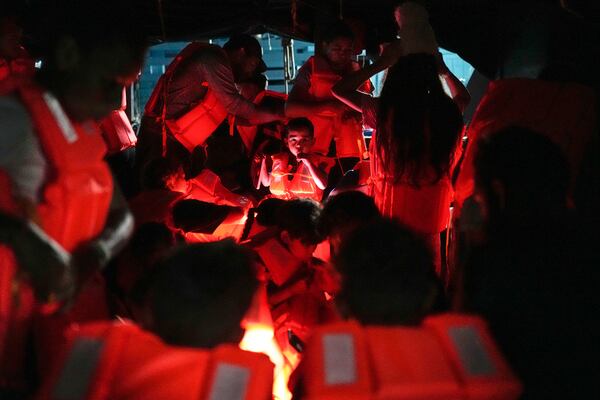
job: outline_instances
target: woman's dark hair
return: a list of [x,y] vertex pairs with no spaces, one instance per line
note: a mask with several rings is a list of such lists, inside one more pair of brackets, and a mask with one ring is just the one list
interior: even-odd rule
[[445,93],[439,79],[434,56],[427,54],[412,54],[402,57],[389,71],[380,98],[377,124],[376,151],[379,156],[381,165],[397,181],[403,181],[415,186],[439,181],[449,170],[462,128],[462,116],[457,106]]

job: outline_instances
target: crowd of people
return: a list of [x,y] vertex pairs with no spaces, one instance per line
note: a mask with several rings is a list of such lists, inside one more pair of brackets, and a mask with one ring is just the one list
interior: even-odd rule
[[[0,398],[5,399],[198,399],[262,399],[286,397],[273,389],[273,358],[239,348],[245,332],[253,323],[268,324],[289,379],[285,383],[294,399],[446,398],[509,399],[592,398],[597,395],[594,345],[599,335],[592,315],[598,304],[594,277],[598,259],[590,216],[598,212],[582,193],[589,183],[589,148],[597,144],[593,90],[564,80],[510,80],[490,86],[467,130],[461,115],[471,100],[468,91],[444,63],[425,7],[418,1],[401,1],[393,10],[399,37],[382,45],[379,56],[362,67],[356,60],[356,32],[341,20],[327,25],[316,40],[315,52],[297,72],[289,96],[268,90],[261,45],[254,36],[234,33],[223,47],[195,41],[184,48],[164,71],[147,104],[137,133],[126,116],[126,88],[137,79],[148,47],[133,10],[114,0],[102,2],[55,1],[46,3],[43,18],[30,25],[15,13],[0,14]],[[524,113],[518,99],[536,90],[553,96],[571,107],[559,117],[532,103]],[[386,70],[382,92],[375,98],[370,77]],[[31,48],[23,48],[23,26],[31,26]],[[364,127],[374,130],[368,141],[363,135]]]

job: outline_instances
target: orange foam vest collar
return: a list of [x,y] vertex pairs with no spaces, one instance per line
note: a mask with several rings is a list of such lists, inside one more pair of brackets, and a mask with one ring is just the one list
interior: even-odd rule
[[266,356],[241,350],[235,345],[222,345],[210,350],[171,346],[164,343],[159,338],[132,325],[125,324],[95,323],[70,331],[67,346],[55,370],[50,372],[38,398],[44,399],[67,398],[82,398],[98,400],[109,399],[199,399],[246,400],[270,398],[272,390],[273,367]]
[[333,400],[362,399],[445,399],[512,400],[518,398],[522,389],[520,383],[510,369],[493,340],[484,321],[477,317],[458,314],[445,314],[426,318],[420,327],[401,327],[362,326],[355,322],[346,322],[318,328],[309,341],[300,371],[307,399]]

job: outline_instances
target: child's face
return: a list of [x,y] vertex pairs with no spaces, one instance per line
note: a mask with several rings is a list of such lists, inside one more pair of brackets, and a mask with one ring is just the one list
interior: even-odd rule
[[314,138],[308,131],[304,130],[299,130],[295,131],[289,131],[286,143],[290,152],[295,156],[302,153],[310,153],[312,147],[314,143]]

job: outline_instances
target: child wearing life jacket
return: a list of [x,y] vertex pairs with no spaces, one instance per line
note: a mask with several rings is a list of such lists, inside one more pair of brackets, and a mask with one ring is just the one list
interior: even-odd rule
[[273,366],[265,355],[243,351],[238,346],[243,334],[241,322],[251,303],[258,283],[253,271],[251,253],[227,239],[221,242],[197,244],[180,248],[158,263],[145,278],[142,329],[134,324],[109,322],[84,325],[71,329],[66,350],[54,368],[46,374],[46,381],[37,399],[82,398],[104,400],[160,398],[165,399],[235,398],[254,399],[267,399],[272,397]]
[[313,124],[306,118],[295,118],[288,122],[284,140],[288,150],[271,156],[270,160],[264,159],[261,168],[261,183],[265,186],[269,186],[271,193],[274,197],[285,199],[309,198],[319,202],[323,195],[323,190],[327,187],[328,175],[334,164],[334,160],[311,151],[315,141]]
[[335,300],[344,321],[317,327],[306,345],[301,364],[290,381],[296,399],[384,398],[395,399],[452,398],[461,399],[517,399],[520,392],[520,385],[494,343],[484,321],[475,316],[454,313],[436,314],[444,309],[440,282],[434,272],[432,256],[425,244],[418,236],[396,222],[382,219],[361,227],[345,239],[336,258],[336,268],[342,276],[342,287]]
[[306,341],[313,327],[318,324],[336,319],[330,299],[338,290],[337,276],[327,263],[313,257],[313,253],[321,238],[316,230],[320,207],[316,202],[308,199],[298,199],[289,201],[279,206],[277,213],[277,224],[275,229],[269,229],[255,236],[247,245],[257,252],[259,274],[265,276],[268,300],[272,316],[276,338],[287,360],[293,365],[297,363],[302,344]]

